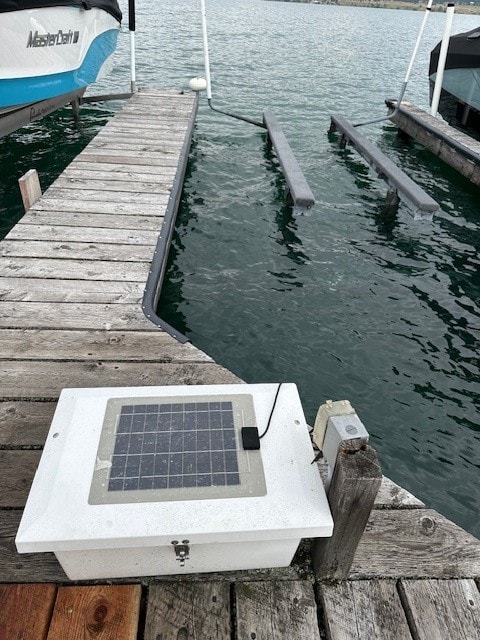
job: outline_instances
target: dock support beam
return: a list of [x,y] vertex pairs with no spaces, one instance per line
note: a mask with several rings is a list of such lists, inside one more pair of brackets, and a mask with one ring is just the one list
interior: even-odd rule
[[270,112],[264,112],[263,116],[263,120],[268,133],[269,139],[275,150],[287,183],[287,202],[293,206],[293,213],[298,216],[307,213],[315,203],[315,199],[296,158],[275,116]]

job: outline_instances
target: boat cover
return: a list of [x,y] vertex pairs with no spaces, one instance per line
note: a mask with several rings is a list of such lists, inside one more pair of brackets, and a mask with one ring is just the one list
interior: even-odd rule
[[102,9],[110,14],[120,22],[122,18],[122,13],[116,0],[0,0],[0,13],[23,10],[62,6],[68,6],[81,7],[85,9],[98,8]]
[[[480,68],[480,26],[470,31],[455,35],[450,38],[445,69]],[[438,66],[438,62],[441,43],[440,41],[431,52],[430,61],[429,76],[436,72]]]

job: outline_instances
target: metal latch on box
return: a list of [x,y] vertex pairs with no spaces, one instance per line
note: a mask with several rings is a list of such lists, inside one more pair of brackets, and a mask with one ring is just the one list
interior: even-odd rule
[[176,560],[179,561],[181,567],[185,566],[185,561],[189,559],[189,540],[184,540],[180,543],[179,541],[175,540],[171,543],[174,547],[174,551],[176,556]]

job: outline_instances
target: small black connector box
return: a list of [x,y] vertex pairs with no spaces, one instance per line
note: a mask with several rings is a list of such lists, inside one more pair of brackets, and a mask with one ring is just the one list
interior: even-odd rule
[[241,430],[243,450],[260,450],[260,440],[258,431],[257,427],[243,427]]

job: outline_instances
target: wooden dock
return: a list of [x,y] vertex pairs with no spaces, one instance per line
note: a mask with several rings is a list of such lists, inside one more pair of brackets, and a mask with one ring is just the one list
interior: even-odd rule
[[0,640],[208,640],[416,640],[475,640],[480,638],[480,542],[384,477],[346,581],[328,582],[311,569],[309,541],[304,542],[290,568],[183,577],[171,576],[110,581],[106,584],[70,584],[53,554],[16,554],[14,539],[60,390],[64,387],[231,383],[239,379],[189,343],[181,344],[162,329],[145,305],[145,284],[151,275],[164,218],[178,201],[196,106],[195,97],[172,92],[152,91],[137,93],[64,172],[1,243],[0,282]]
[[[398,112],[392,117],[392,121],[396,124],[404,135],[414,139],[456,170],[475,185],[480,185],[480,143],[464,133],[453,127],[439,117],[434,117],[410,102],[402,102]],[[386,100],[390,115],[394,113],[395,101]]]

